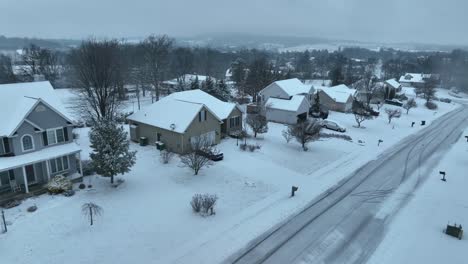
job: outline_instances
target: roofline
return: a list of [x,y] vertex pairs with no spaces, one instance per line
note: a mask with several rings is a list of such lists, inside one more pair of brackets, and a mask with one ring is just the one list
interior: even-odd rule
[[[77,150],[58,155],[45,158],[38,159],[31,162],[21,163],[21,164],[17,166],[13,166],[2,168],[1,167],[0,172],[6,171],[20,167],[29,165],[37,163],[64,156],[65,155],[69,155],[77,153],[79,153],[83,150],[80,149],[78,150]],[[17,157],[19,156],[14,156]]]
[[71,123],[75,123],[59,111],[46,102],[42,99],[40,98],[36,98],[37,102],[33,105],[21,120],[18,124],[13,130],[8,137],[11,137],[23,123],[35,107],[41,102],[47,106],[51,109],[58,114],[67,121]]

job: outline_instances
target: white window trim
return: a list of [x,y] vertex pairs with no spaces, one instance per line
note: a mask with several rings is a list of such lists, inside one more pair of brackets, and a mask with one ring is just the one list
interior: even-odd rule
[[[21,140],[22,151],[25,152],[30,152],[35,150],[35,145],[33,136],[29,134],[25,134],[21,137],[20,142]],[[29,136],[31,138],[32,148],[33,149],[25,150],[23,142],[23,138],[26,136]]]
[[[58,174],[69,170],[70,168],[70,157],[68,155],[63,155],[65,156],[62,156],[48,160],[50,169],[50,173],[53,174]],[[55,160],[56,164],[57,171],[55,172],[53,172],[51,162],[51,160]],[[59,159],[62,164],[62,170],[60,171],[58,171],[57,160]],[[66,156],[67,158],[67,169],[64,169],[63,157],[64,158]]]
[[[54,131],[55,141],[56,142],[52,144],[52,143],[48,141],[48,146],[53,145],[59,144],[60,143],[64,143],[65,141],[65,134],[64,137],[64,141],[62,142],[58,142],[57,131],[58,130],[62,129],[62,132],[64,127],[57,127],[55,128],[46,129],[46,134],[50,131]],[[48,137],[48,133],[47,135],[47,139]]]

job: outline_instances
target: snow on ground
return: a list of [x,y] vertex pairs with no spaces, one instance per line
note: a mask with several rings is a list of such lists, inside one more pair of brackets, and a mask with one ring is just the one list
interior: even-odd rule
[[[430,264],[442,263],[461,264],[467,262],[465,254],[468,244],[466,233],[462,241],[442,233],[448,223],[453,224],[460,224],[464,227],[468,226],[468,198],[465,194],[468,183],[467,171],[468,144],[464,136],[468,134],[467,129],[449,152],[431,169],[426,171],[432,175],[415,191],[411,200],[393,219],[388,228],[387,234],[368,263],[377,263],[381,264],[390,263],[425,263]],[[440,181],[439,171],[445,171],[447,175],[447,182]]]
[[[244,246],[248,242],[300,210],[317,196],[362,165],[371,160],[403,138],[423,128],[418,124],[412,128],[410,122],[425,120],[429,122],[456,108],[456,104],[439,103],[438,111],[430,111],[422,107],[422,102],[418,101],[420,106],[388,124],[383,108],[380,118],[362,123],[367,128],[355,128],[354,115],[331,112],[330,117],[346,127],[349,135],[353,138],[352,142],[336,139],[326,139],[311,143],[308,152],[303,152],[297,142],[286,143],[281,134],[285,125],[270,123],[268,132],[257,139],[248,139],[248,143],[261,145],[261,149],[253,153],[240,151],[234,139],[225,139],[218,147],[224,153],[225,159],[200,172],[200,176],[195,176],[186,168],[181,168],[177,156],[167,165],[160,164],[158,153],[154,146],[142,147],[132,143],[131,148],[137,150],[137,162],[131,172],[121,177],[126,182],[115,189],[110,187],[108,179],[97,177],[86,178],[84,182],[93,184],[92,190],[78,190],[76,195],[70,198],[45,195],[27,200],[21,206],[6,210],[7,220],[11,222],[8,233],[0,235],[0,249],[4,263],[123,263],[136,262],[169,263],[218,263]],[[203,217],[193,214],[189,204],[191,197],[196,193],[211,193],[219,196],[215,216]],[[88,226],[80,211],[80,205],[91,200],[104,208],[104,214],[93,227]],[[73,130],[80,135],[77,142],[83,149],[83,157],[90,151],[86,128]],[[299,191],[294,199],[289,198],[291,185],[299,186]],[[25,208],[35,203],[39,209],[33,213],[27,213]],[[381,145],[377,146],[378,139],[384,140]],[[62,99],[71,102],[66,94]],[[358,145],[358,139],[366,142]]]

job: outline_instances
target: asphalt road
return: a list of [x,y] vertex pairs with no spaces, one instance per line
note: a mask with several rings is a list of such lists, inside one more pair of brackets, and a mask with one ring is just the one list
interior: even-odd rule
[[[384,235],[385,227],[388,223],[389,217],[381,217],[377,215],[384,201],[393,193],[401,190],[401,184],[411,177],[417,177],[415,186],[427,177],[434,177],[434,175],[418,175],[415,171],[423,165],[429,165],[430,159],[436,155],[443,155],[458,138],[468,124],[468,107],[464,106],[445,115],[435,121],[429,126],[416,134],[407,138],[391,149],[354,172],[344,180],[312,202],[306,209],[286,222],[275,230],[265,234],[252,243],[247,249],[229,258],[225,263],[247,264],[260,263],[364,263],[375,250]],[[407,196],[403,195],[401,199],[403,204],[412,193],[407,191]]]

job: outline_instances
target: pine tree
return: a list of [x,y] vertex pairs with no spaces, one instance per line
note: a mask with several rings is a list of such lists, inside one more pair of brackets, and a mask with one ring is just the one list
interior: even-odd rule
[[220,80],[217,84],[218,95],[217,98],[224,101],[229,101],[230,97],[231,97],[229,88],[223,80]]
[[104,177],[110,177],[113,184],[115,175],[127,173],[135,163],[136,159],[136,151],[129,151],[129,142],[127,139],[127,132],[125,132],[123,127],[118,125],[115,121],[105,119],[95,124],[89,134],[90,141],[93,152],[90,156],[92,165],[96,170],[96,173]]
[[196,78],[191,82],[190,86],[191,90],[193,90],[200,89],[199,80],[197,75]]

